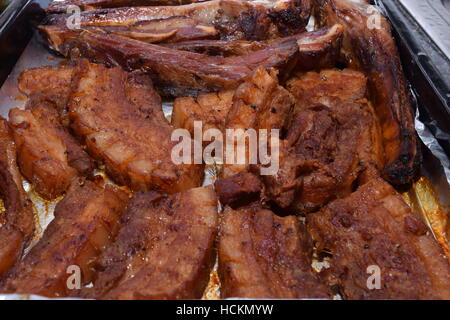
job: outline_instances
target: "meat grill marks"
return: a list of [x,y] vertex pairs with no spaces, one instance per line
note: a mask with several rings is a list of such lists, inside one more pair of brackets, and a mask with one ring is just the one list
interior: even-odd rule
[[81,282],[85,284],[90,282],[93,276],[92,263],[94,259],[112,239],[118,228],[118,221],[128,199],[127,194],[109,185],[104,188],[100,187],[89,181],[81,179],[73,182],[66,196],[55,208],[55,218],[46,229],[43,236],[27,255],[6,277],[1,286],[1,292],[16,293],[37,294],[50,297],[65,296],[71,293],[66,282],[68,277],[67,268],[72,265],[76,265],[80,268],[82,277]]
[[203,177],[202,167],[198,165],[175,165],[171,158],[172,147],[177,143],[171,141],[171,134],[173,129],[164,117],[161,105],[161,99],[153,89],[150,79],[140,71],[128,73],[119,68],[112,68],[108,69],[102,65],[91,64],[83,60],[77,68],[73,86],[73,91],[68,105],[71,121],[71,126],[75,133],[83,140],[90,155],[103,162],[107,173],[117,183],[128,186],[134,190],[155,190],[171,193],[179,192],[200,185]]
[[79,175],[90,175],[94,167],[93,162],[72,136],[66,130],[62,125],[54,103],[41,96],[34,96],[27,103],[26,110],[12,109],[9,114],[9,122],[14,134],[14,138],[17,148],[18,163],[22,174],[32,183],[39,195],[48,200],[54,199],[64,193],[74,178]]
[[215,260],[213,245],[217,229],[217,201],[213,190],[210,186],[193,189],[166,197],[158,195],[154,192],[146,193],[136,193],[130,203],[122,220],[122,227],[114,243],[99,258],[96,268],[98,272],[92,288],[82,289],[81,296],[105,299],[188,299],[201,298],[209,279],[209,274]]
[[[362,186],[350,196],[344,199],[335,200],[319,212],[307,216],[307,226],[319,250],[325,250],[332,254],[331,267],[325,271],[325,277],[330,284],[339,285],[347,299],[449,299],[450,291],[450,269],[448,261],[427,227],[421,220],[419,216],[413,213],[401,197],[389,184],[379,178],[373,180]],[[366,283],[369,276],[366,269],[373,264],[381,269],[381,290],[369,290]]]
[[34,233],[34,214],[31,201],[28,198],[22,186],[22,179],[16,163],[16,150],[10,129],[6,120],[0,117],[0,198],[3,202],[5,211],[0,212],[0,279],[18,260],[29,243]]
[[[175,6],[145,7],[126,7],[110,9],[99,9],[81,13],[80,23],[82,28],[91,27],[116,26],[129,27],[138,22],[166,19],[176,17],[185,17],[193,20],[200,24],[209,26],[217,30],[221,39],[236,40],[260,40],[293,34],[303,31],[308,21],[311,11],[310,0],[267,1],[263,5],[257,1],[212,0],[206,2]],[[69,15],[62,14],[49,17],[48,24],[65,28]]]
[[126,70],[143,69],[150,71],[155,85],[162,94],[170,96],[182,96],[193,95],[201,92],[235,88],[250,74],[259,66],[272,67],[283,70],[286,77],[296,64],[298,52],[297,42],[292,38],[262,50],[256,51],[244,56],[237,56],[225,58],[219,57],[211,57],[194,53],[181,51],[110,34],[85,31],[81,35],[65,40],[65,44],[58,49],[62,53],[68,56],[72,48],[77,48],[82,57],[86,57],[93,61],[113,65],[120,65]]
[[219,274],[221,282],[221,297],[266,298],[329,298],[328,288],[320,282],[311,269],[312,242],[305,230],[305,226],[292,216],[281,218],[270,211],[255,204],[235,210],[226,207],[221,222],[219,241]]
[[353,68],[365,71],[368,77],[370,96],[382,128],[384,150],[385,154],[383,176],[393,184],[405,184],[411,182],[420,168],[421,156],[415,131],[413,110],[396,45],[388,22],[380,13],[380,28],[367,28],[372,14],[366,1],[357,2],[342,0],[316,0],[317,15],[320,25],[333,25],[338,22],[345,27],[341,58]]

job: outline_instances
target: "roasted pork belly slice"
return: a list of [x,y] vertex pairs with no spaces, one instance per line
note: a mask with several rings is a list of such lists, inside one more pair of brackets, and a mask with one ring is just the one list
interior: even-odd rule
[[23,251],[28,245],[34,233],[35,228],[33,206],[22,186],[22,179],[16,161],[16,149],[10,129],[6,120],[0,117],[0,199],[3,201],[4,211],[0,213],[0,278],[19,260],[22,255]]
[[[330,262],[331,267],[324,272],[329,283],[340,286],[345,298],[350,299],[450,299],[450,264],[428,227],[422,222],[421,217],[412,211],[397,192],[386,182],[379,178],[368,182],[347,198],[336,200],[318,212],[307,216],[307,226],[318,248],[319,252],[323,250],[332,255]],[[376,282],[369,278],[377,268],[380,272],[379,288],[368,287],[368,283],[373,286]]]
[[160,96],[153,90],[152,84],[148,76],[139,71],[128,73],[119,68],[107,68],[102,65],[91,64],[83,60],[78,67],[73,86],[73,91],[68,106],[73,130],[85,143],[88,151],[92,156],[105,164],[106,171],[113,180],[122,185],[126,185],[135,190],[156,190],[169,193],[174,193],[201,185],[203,173],[201,165],[185,164],[176,165],[171,159],[172,150],[176,143],[171,141],[171,136],[173,128],[163,116]]
[[50,66],[34,68],[23,71],[19,76],[18,81],[18,86],[20,91],[29,97],[34,96],[42,96],[55,104],[56,108],[62,119],[64,125],[68,125],[68,120],[66,114],[66,107],[68,98],[70,91],[70,86],[73,75],[73,67],[69,66],[62,66],[55,68]]
[[80,35],[70,36],[62,40],[62,45],[58,46],[58,50],[65,55],[69,55],[73,48],[80,55],[93,61],[122,66],[125,69],[143,69],[148,70],[153,78],[155,86],[165,95],[174,96],[184,96],[204,91],[215,91],[235,88],[260,65],[267,68],[273,67],[284,71],[283,75],[287,77],[290,71],[296,64],[298,52],[298,45],[294,39],[288,39],[267,48],[250,53],[244,56],[235,56],[226,58],[220,57],[213,57],[164,47],[135,40],[112,34],[107,34],[102,32],[84,31]]
[[286,217],[278,217],[272,212],[263,208],[258,204],[254,204],[237,210],[226,207],[221,221],[218,252],[219,258],[219,274],[221,282],[221,297],[264,298],[328,298],[328,288],[318,280],[311,267],[313,250],[311,239],[306,232],[304,224],[292,216]]
[[232,105],[235,90],[224,90],[224,91],[202,94],[196,98],[190,97],[182,97],[174,99],[173,110],[171,118],[172,125],[177,128],[183,128],[188,130],[192,134],[194,134],[194,121],[201,121],[203,130],[214,129],[225,130],[225,119]]
[[93,273],[92,264],[95,259],[113,239],[118,229],[118,222],[128,200],[128,194],[110,185],[103,188],[92,182],[80,178],[75,180],[70,187],[64,199],[58,203],[55,209],[55,218],[46,229],[43,236],[20,263],[7,275],[0,289],[1,292],[35,294],[52,297],[69,295],[73,288],[69,288],[67,284],[68,278],[71,274],[67,268],[74,266],[80,267],[82,284],[89,283],[92,279]]
[[[129,7],[94,10],[80,13],[80,27],[125,26],[130,26],[138,22],[149,21],[174,17],[184,17],[189,18],[201,24],[209,25],[219,31],[220,39],[235,40],[260,40],[298,33],[304,30],[311,12],[310,0],[288,0],[259,2],[255,1],[214,0],[205,2],[178,6],[142,7]],[[70,14],[50,15],[48,24],[65,28]]]
[[228,178],[220,179],[215,182],[215,187],[216,193],[220,201],[223,206],[227,205],[234,208],[249,204],[254,201],[260,198],[262,187],[261,183],[258,177],[251,173],[243,171],[236,174]]
[[377,9],[371,6],[365,1],[329,0],[316,0],[317,14],[317,20],[320,25],[332,25],[336,23],[342,24],[345,29],[341,57],[346,62],[353,68],[365,71],[368,77],[370,97],[382,128],[383,142],[385,156],[383,175],[386,179],[395,184],[405,184],[411,182],[420,168],[421,156],[414,124],[414,113],[397,49],[389,23],[381,14],[377,17]]
[[9,114],[9,122],[12,129],[17,149],[18,164],[22,173],[28,181],[32,183],[38,193],[44,198],[50,200],[62,195],[69,186],[73,178],[79,175],[90,175],[93,169],[93,164],[90,158],[61,124],[59,116],[52,103],[41,97],[34,97],[28,101],[26,110],[12,109]]
[[189,190],[178,194],[167,196],[162,196],[153,192],[145,193],[135,193],[122,220],[122,226],[114,243],[102,254],[97,263],[97,275],[92,288],[82,289],[81,296],[105,299],[188,299],[201,298],[209,279],[209,274],[215,260],[213,247],[217,228],[217,200],[212,187],[208,186]]

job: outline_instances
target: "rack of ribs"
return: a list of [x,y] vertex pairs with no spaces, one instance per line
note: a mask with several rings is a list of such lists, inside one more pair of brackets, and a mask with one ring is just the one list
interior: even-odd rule
[[345,27],[341,58],[352,68],[364,71],[368,77],[370,97],[381,125],[383,138],[384,156],[384,165],[383,176],[392,183],[400,185],[410,183],[420,169],[421,155],[414,124],[414,113],[406,83],[403,73],[397,47],[388,22],[381,14],[374,20],[379,20],[380,26],[370,26],[373,15],[379,12],[364,0],[357,1],[339,0],[316,0],[317,19],[320,25],[333,25],[337,23],[341,24]]
[[160,97],[154,90],[148,76],[139,71],[128,73],[119,68],[107,68],[102,65],[88,63],[85,59],[77,67],[73,84],[73,89],[68,105],[72,129],[84,143],[89,154],[99,161],[103,162],[107,173],[117,183],[128,186],[133,190],[155,190],[171,193],[179,192],[200,185],[203,177],[202,166],[185,164],[176,165],[171,159],[172,148],[176,143],[171,141],[171,135],[173,128],[164,117]]
[[221,297],[264,298],[326,298],[331,296],[327,287],[321,283],[311,268],[312,256],[312,241],[306,232],[304,224],[295,217],[279,217],[269,210],[263,208],[257,202],[248,206],[234,210],[229,207],[225,208],[221,221],[218,249],[219,261],[219,275],[221,282]]
[[90,298],[109,299],[197,299],[201,297],[209,279],[209,275],[215,260],[214,243],[218,221],[216,197],[212,186],[193,189],[169,196],[163,196],[153,192],[135,193],[121,221],[122,226],[113,244],[106,249],[96,262],[97,273],[92,288],[82,289],[79,295]]
[[80,178],[73,181],[64,199],[58,203],[55,209],[55,218],[46,229],[43,236],[20,263],[5,277],[0,287],[2,292],[14,293],[37,294],[50,297],[65,296],[70,295],[72,289],[68,287],[67,282],[69,276],[67,268],[74,265],[79,267],[81,272],[81,283],[86,284],[91,281],[93,274],[92,263],[95,257],[101,253],[112,240],[119,227],[118,222],[128,200],[128,194],[108,184],[104,188],[90,181]]
[[0,278],[13,267],[16,262],[21,258],[23,251],[28,245],[34,234],[35,228],[33,206],[22,186],[22,179],[16,161],[16,150],[11,131],[6,120],[0,117],[0,198],[3,202],[4,212],[0,212]]
[[[450,299],[450,264],[428,228],[422,221],[420,216],[413,212],[398,193],[383,179],[376,178],[359,187],[357,191],[346,198],[335,200],[320,211],[307,216],[307,226],[315,242],[319,252],[324,251],[331,255],[330,268],[325,270],[324,274],[329,284],[339,286],[346,299]],[[369,289],[367,282],[372,273],[368,273],[368,267],[379,267],[381,280],[379,289]]]

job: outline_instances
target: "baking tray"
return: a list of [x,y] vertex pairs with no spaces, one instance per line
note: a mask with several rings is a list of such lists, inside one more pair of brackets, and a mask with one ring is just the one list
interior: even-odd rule
[[[422,213],[449,258],[450,256],[448,236],[450,234],[450,163],[448,159],[450,154],[450,110],[449,105],[450,95],[449,88],[450,63],[430,41],[418,25],[411,27],[415,22],[398,8],[394,1],[384,0],[373,1],[391,21],[408,82],[417,107],[416,128],[423,142],[424,163],[421,177],[414,182],[407,190],[399,190],[410,206]],[[17,89],[17,76],[25,69],[47,65],[58,65],[63,60],[49,51],[35,28],[45,17],[44,9],[50,0],[12,0],[0,16],[0,115],[7,117],[9,109],[16,107],[24,108],[25,98]],[[36,241],[53,217],[54,202],[46,202],[33,193],[26,182],[25,187],[38,210],[40,229]],[[218,298],[219,285],[216,270],[211,273],[211,280],[204,296],[207,300]],[[0,299],[38,299],[43,297],[23,295],[0,295]],[[215,175],[210,167],[206,172],[208,178],[204,184],[209,184]],[[170,116],[170,104],[163,104],[165,115]],[[445,75],[447,68],[449,73]]]

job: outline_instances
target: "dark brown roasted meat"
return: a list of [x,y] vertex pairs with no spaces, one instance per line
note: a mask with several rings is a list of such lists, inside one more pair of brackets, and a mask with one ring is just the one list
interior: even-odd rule
[[[303,31],[308,22],[311,11],[311,0],[298,0],[268,1],[264,2],[254,1],[214,0],[205,2],[178,6],[144,7],[129,7],[93,10],[81,13],[80,22],[81,28],[92,27],[116,26],[129,27],[137,23],[157,20],[161,21],[175,17],[183,17],[191,19],[197,23],[209,26],[217,30],[221,39],[234,40],[261,40],[294,34]],[[48,20],[49,25],[65,28],[69,20],[70,14],[51,15]]]
[[220,201],[223,206],[227,205],[233,208],[237,208],[241,206],[246,205],[260,198],[262,187],[260,180],[256,175],[245,171],[242,171],[228,178],[220,179],[215,182],[215,191]]
[[167,197],[159,195],[153,192],[135,194],[122,221],[122,226],[114,244],[109,247],[102,255],[97,263],[97,276],[93,283],[93,287],[82,290],[82,296],[92,297],[104,299],[188,299],[201,298],[209,279],[209,274],[215,259],[213,244],[217,229],[217,201],[212,187],[201,187]]
[[119,68],[113,68],[107,69],[104,65],[91,64],[83,60],[77,68],[70,101],[68,107],[70,114],[72,130],[85,142],[88,151],[92,156],[105,164],[106,171],[113,180],[122,185],[126,185],[135,190],[157,190],[169,193],[174,193],[200,185],[203,174],[201,166],[185,164],[176,165],[172,160],[172,150],[176,143],[171,141],[172,128],[165,118],[162,112],[161,99],[153,89],[152,84],[148,76],[139,71],[128,73]]
[[77,142],[66,130],[62,125],[54,103],[41,96],[36,96],[27,101],[27,110],[13,109],[9,112],[9,122],[13,132],[17,150],[18,163],[22,173],[43,198],[50,200],[62,195],[68,188],[73,178],[79,175],[90,175],[94,167],[93,162]]
[[[342,24],[345,28],[341,57],[353,68],[363,70],[368,75],[370,96],[382,128],[384,152],[384,165],[383,176],[392,183],[397,184],[410,183],[420,168],[421,156],[415,131],[413,110],[407,89],[398,52],[388,21],[383,16],[373,17],[379,12],[373,7],[369,7],[366,1],[328,0],[316,0],[319,25],[333,25],[337,23]],[[373,25],[379,21],[380,25]]]
[[66,196],[55,208],[55,218],[46,229],[43,236],[20,263],[7,276],[0,287],[0,292],[35,294],[52,297],[59,296],[66,296],[72,292],[67,283],[68,278],[71,274],[67,268],[74,265],[79,267],[81,272],[81,283],[85,284],[91,282],[93,274],[92,263],[95,257],[102,252],[105,247],[113,238],[118,228],[118,221],[128,199],[127,194],[109,185],[105,188],[97,186],[92,182],[78,178],[72,184]]
[[4,211],[0,213],[0,278],[19,260],[22,255],[23,251],[29,243],[34,233],[34,214],[32,204],[25,192],[22,186],[22,178],[16,163],[16,150],[10,129],[6,120],[0,117],[0,198],[3,203]]
[[[344,199],[335,200],[319,212],[307,216],[307,226],[318,248],[319,252],[323,250],[331,254],[330,268],[323,272],[329,284],[340,286],[345,298],[350,299],[450,299],[450,265],[427,226],[423,223],[420,216],[411,211],[400,195],[386,182],[379,178],[373,180],[362,186],[350,196]],[[379,268],[380,286],[376,289],[376,281],[368,278]]]
[[311,72],[288,82],[288,88],[298,101],[287,135],[280,152],[280,169],[276,175],[262,176],[268,198],[282,208],[287,208],[292,205],[302,212],[314,210],[335,198],[343,197],[351,193],[357,180],[364,171],[376,175],[381,152],[378,126],[371,107],[365,98],[366,80],[363,74],[349,70],[325,70],[319,73]]
[[312,256],[312,241],[306,232],[304,224],[292,216],[282,218],[277,216],[269,210],[261,208],[258,204],[236,210],[226,207],[221,223],[219,239],[219,274],[221,282],[221,297],[266,298],[328,298],[328,289],[318,279],[311,268]]
[[273,67],[284,71],[283,75],[287,77],[291,69],[295,67],[298,53],[298,45],[294,39],[288,39],[267,48],[253,52],[243,56],[224,57],[214,57],[182,51],[147,43],[112,34],[97,32],[86,31],[79,35],[64,39],[64,45],[59,46],[58,50],[65,55],[69,55],[72,49],[76,48],[80,55],[94,61],[114,65],[119,65],[126,69],[144,69],[149,71],[155,85],[164,95],[183,96],[194,94],[200,91],[214,91],[235,88],[250,74],[259,66],[263,66],[267,68]]

